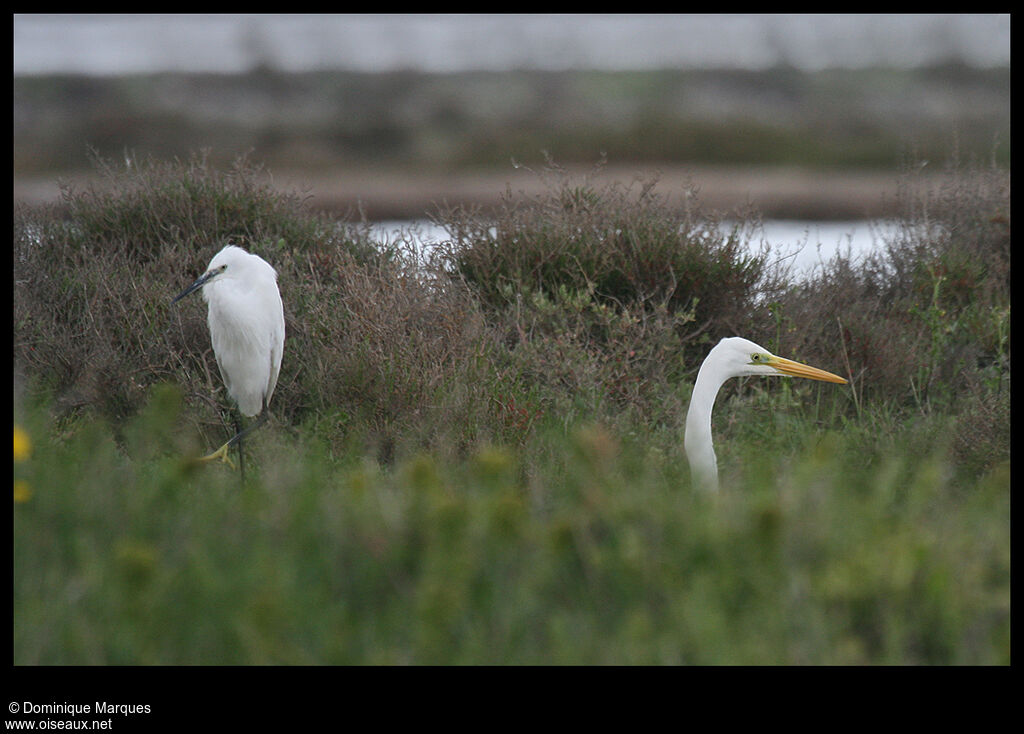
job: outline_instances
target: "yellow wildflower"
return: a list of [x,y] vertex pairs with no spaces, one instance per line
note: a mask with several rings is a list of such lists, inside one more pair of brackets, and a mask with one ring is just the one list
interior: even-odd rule
[[14,427],[14,461],[21,461],[27,460],[31,454],[31,442],[28,433],[16,424]]
[[23,503],[28,501],[32,495],[32,491],[27,481],[22,479],[14,480],[13,494],[15,503]]

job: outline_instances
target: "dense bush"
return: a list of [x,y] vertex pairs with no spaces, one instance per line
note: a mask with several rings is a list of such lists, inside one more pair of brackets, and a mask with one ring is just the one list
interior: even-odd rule
[[736,324],[747,314],[765,265],[764,255],[751,255],[742,236],[742,223],[724,235],[718,219],[696,208],[680,212],[671,208],[655,190],[656,180],[635,182],[635,186],[576,181],[562,174],[543,197],[533,201],[508,193],[496,217],[485,217],[462,210],[446,211],[439,221],[453,234],[446,254],[452,270],[468,283],[483,303],[500,310],[516,305],[517,299],[541,293],[549,299],[571,294],[587,293],[600,303],[622,307],[637,305],[651,311],[660,306],[674,312],[692,310],[695,323],[717,331]]
[[[814,359],[842,357],[860,401],[878,400],[926,412],[934,408],[958,410],[960,401],[972,401],[982,392],[1002,389],[1009,373],[1010,343],[1010,279],[1009,174],[996,168],[952,162],[936,188],[914,195],[906,184],[898,195],[905,213],[893,235],[883,238],[877,251],[857,258],[840,252],[799,284],[777,281],[773,292],[767,293],[776,321],[761,333],[777,333],[786,350]],[[904,174],[905,184],[914,173]]]
[[651,180],[622,185],[572,179],[551,168],[549,193],[534,200],[508,193],[496,218],[457,208],[438,213],[452,237],[426,260],[406,232],[385,247],[373,242],[367,224],[340,224],[308,211],[299,196],[278,192],[244,159],[222,172],[199,156],[184,162],[129,161],[122,168],[98,159],[105,183],[81,192],[66,187],[57,207],[16,210],[14,233],[14,363],[35,387],[50,390],[63,410],[88,407],[120,422],[136,413],[152,383],[169,380],[184,386],[198,423],[220,428],[219,408],[227,406],[209,344],[200,298],[170,307],[170,297],[195,277],[228,239],[261,254],[278,269],[289,339],[272,413],[294,426],[309,420],[336,438],[359,437],[390,457],[396,445],[465,447],[477,440],[521,441],[542,418],[577,417],[678,431],[685,411],[685,390],[710,345],[725,335],[743,334],[785,355],[851,376],[851,390],[830,397],[827,421],[884,404],[888,410],[928,412],[934,407],[986,413],[1007,403],[986,397],[1009,386],[1009,175],[995,167],[950,165],[943,186],[919,199],[902,192],[906,218],[885,247],[859,261],[840,254],[799,282],[745,246],[749,213],[729,230],[693,202],[687,211],[670,210]]

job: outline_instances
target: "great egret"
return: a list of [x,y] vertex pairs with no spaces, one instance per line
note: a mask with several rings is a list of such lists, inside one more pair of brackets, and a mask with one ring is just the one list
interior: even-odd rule
[[712,441],[711,416],[714,403],[721,386],[728,378],[747,375],[794,376],[844,384],[848,381],[826,371],[776,356],[754,342],[738,337],[722,338],[710,352],[700,367],[692,393],[686,421],[684,444],[695,483],[704,489],[718,490],[717,463]]
[[228,245],[214,256],[204,274],[173,299],[172,304],[200,288],[208,305],[208,324],[213,348],[220,372],[229,395],[236,403],[241,414],[249,418],[259,415],[259,419],[243,431],[236,420],[236,435],[216,451],[200,459],[204,461],[220,459],[233,467],[227,450],[238,443],[241,470],[244,477],[244,460],[241,444],[243,437],[263,423],[267,415],[267,407],[275,388],[281,365],[285,334],[285,324],[282,301],[277,285],[277,274],[273,267],[260,257],[234,245]]

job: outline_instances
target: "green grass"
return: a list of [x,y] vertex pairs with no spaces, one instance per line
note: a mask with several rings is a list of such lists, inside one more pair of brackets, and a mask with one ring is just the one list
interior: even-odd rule
[[162,388],[118,443],[108,425],[90,419],[60,431],[44,406],[25,407],[18,417],[32,438],[32,455],[14,468],[31,495],[14,506],[15,664],[1009,664],[1009,463],[980,476],[957,476],[943,447],[926,441],[914,455],[838,431],[818,432],[803,418],[783,430],[798,449],[759,445],[750,435],[729,436],[720,496],[692,492],[685,461],[675,443],[648,444],[645,437],[618,436],[601,426],[543,426],[523,448],[482,444],[457,463],[423,452],[386,467],[355,451],[334,456],[314,432],[265,428],[252,445],[247,482],[223,465],[196,466],[185,459],[202,448],[194,434],[180,430],[181,402],[175,388]]

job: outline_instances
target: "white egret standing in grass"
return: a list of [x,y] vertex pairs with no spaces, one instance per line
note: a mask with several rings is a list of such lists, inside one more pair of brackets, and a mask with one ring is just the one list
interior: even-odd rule
[[718,469],[712,440],[711,417],[714,402],[721,386],[728,378],[747,375],[794,376],[844,384],[848,381],[826,371],[776,356],[754,342],[738,337],[722,339],[710,352],[700,367],[692,393],[686,421],[684,444],[695,484],[705,489],[718,490]]
[[241,414],[249,418],[259,415],[259,419],[244,430],[236,419],[236,435],[216,451],[200,459],[205,461],[219,459],[233,466],[227,453],[230,447],[238,443],[240,466],[244,477],[243,437],[263,423],[267,415],[267,407],[277,383],[282,358],[285,334],[283,306],[278,288],[276,271],[262,258],[239,247],[228,245],[215,255],[204,274],[176,297],[172,304],[200,288],[208,305],[208,322],[212,345],[221,375],[229,395],[236,403]]

